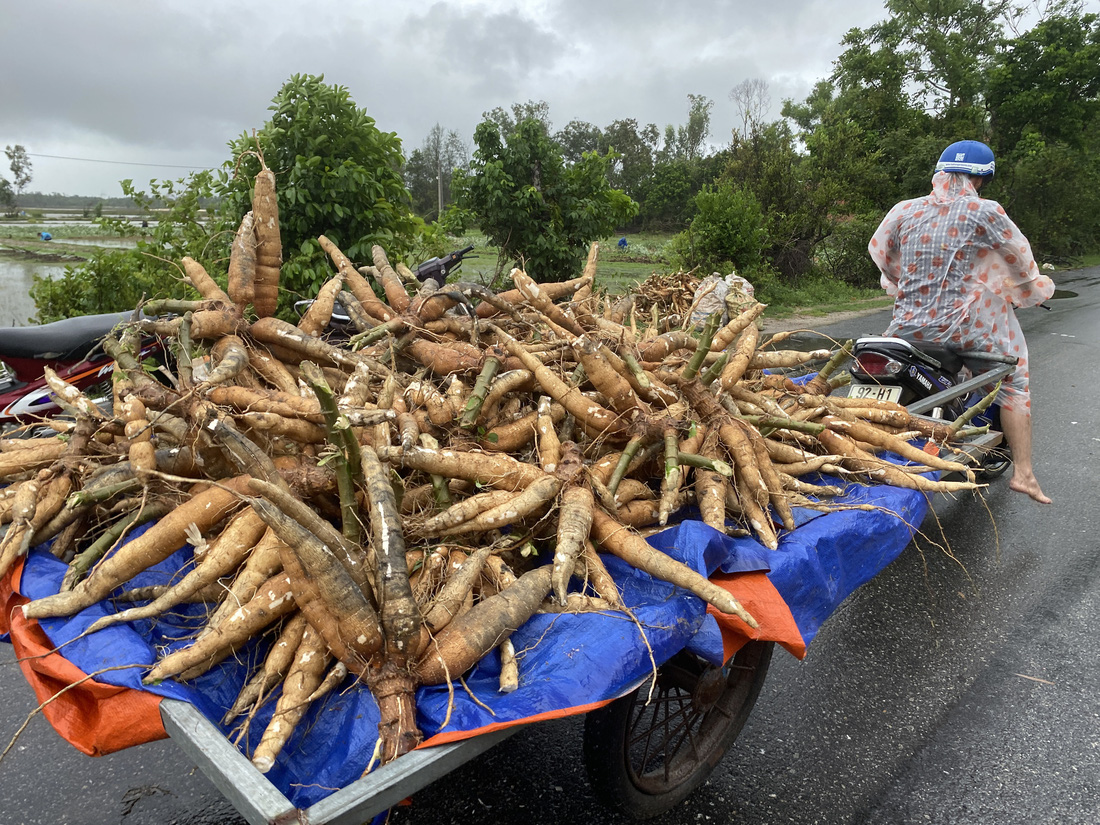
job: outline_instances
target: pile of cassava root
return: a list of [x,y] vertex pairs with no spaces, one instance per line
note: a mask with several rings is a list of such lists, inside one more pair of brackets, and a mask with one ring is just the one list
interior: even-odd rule
[[[537,611],[625,610],[599,554],[613,554],[648,574],[692,591],[718,610],[757,625],[727,591],[650,546],[643,536],[694,503],[708,525],[777,547],[781,531],[794,529],[792,507],[826,508],[841,488],[812,483],[823,472],[856,483],[883,483],[933,492],[974,489],[974,481],[929,481],[929,470],[968,472],[965,465],[910,446],[917,437],[947,443],[958,427],[911,418],[903,407],[829,397],[837,353],[777,350],[778,338],[761,341],[758,304],[723,326],[665,332],[641,328],[625,307],[593,290],[597,245],[579,279],[543,284],[514,269],[514,288],[497,294],[470,283],[422,287],[377,246],[370,263],[359,268],[322,235],[335,272],[296,326],[273,316],[281,254],[273,177],[260,174],[252,210],[235,238],[225,291],[195,259],[181,261],[198,300],[147,303],[145,317],[118,328],[103,344],[115,361],[113,412],[106,412],[51,373],[51,388],[70,415],[50,437],[7,439],[0,444],[0,519],[9,525],[0,545],[0,576],[27,550],[46,541],[70,565],[60,592],[25,604],[27,618],[68,616],[103,600],[117,609],[91,628],[161,615],[184,602],[207,601],[210,618],[191,644],[158,660],[144,680],[194,679],[264,632],[278,638],[226,717],[246,717],[271,696],[280,696],[271,724],[250,758],[267,771],[307,707],[350,674],[367,685],[379,704],[382,763],[418,745],[414,693],[418,686],[456,681],[484,655],[499,647],[503,662],[501,690],[515,689],[518,677],[508,635]],[[194,565],[170,587],[127,592],[127,582],[187,544],[194,548]],[[150,375],[137,358],[140,337],[162,336],[173,369]],[[828,361],[804,386],[765,369]],[[336,335],[329,322],[337,299],[354,328]],[[908,467],[877,456],[886,450],[911,461]],[[151,529],[126,542],[131,527],[152,522]]]

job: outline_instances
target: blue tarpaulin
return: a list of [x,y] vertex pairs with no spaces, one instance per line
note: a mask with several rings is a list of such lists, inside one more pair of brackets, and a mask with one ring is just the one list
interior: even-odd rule
[[[708,614],[705,603],[692,594],[652,578],[611,557],[603,557],[633,614],[537,614],[512,636],[520,667],[520,689],[503,695],[497,689],[500,662],[496,652],[487,656],[464,679],[471,696],[457,684],[452,694],[444,685],[417,690],[418,722],[426,740],[458,738],[500,726],[581,712],[630,690],[658,665],[686,647],[714,661],[722,661],[723,631],[731,620]],[[779,550],[769,551],[752,538],[730,538],[690,518],[648,539],[657,548],[721,582],[738,595],[738,582],[755,583],[753,593],[767,592],[774,605],[761,604],[762,614],[787,616],[785,623],[764,618],[759,631],[739,630],[752,637],[781,641],[791,651],[801,656],[825,620],[851,592],[882,570],[905,548],[928,507],[924,494],[890,487],[852,485],[840,504],[873,504],[874,510],[796,511],[798,529],[781,534]],[[141,684],[146,666],[100,672],[109,667],[152,664],[157,656],[186,644],[200,622],[203,607],[182,605],[166,617],[111,627],[82,639],[76,638],[92,622],[115,607],[102,602],[70,618],[41,620],[41,629],[69,663],[104,683],[191,702],[216,725],[271,642],[270,636],[255,641],[238,655],[190,683]],[[377,735],[378,709],[368,690],[349,681],[310,710],[267,778],[298,807],[305,808],[358,778],[372,756]],[[57,592],[66,566],[41,548],[30,552],[10,598],[39,598]],[[186,546],[157,567],[138,576],[129,586],[168,583],[191,565],[191,549]],[[275,705],[271,701],[257,713],[239,747],[247,754],[258,741]]]

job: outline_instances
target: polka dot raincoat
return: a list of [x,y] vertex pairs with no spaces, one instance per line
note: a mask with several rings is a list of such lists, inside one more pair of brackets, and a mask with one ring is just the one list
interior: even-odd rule
[[1026,238],[997,202],[980,198],[969,176],[937,171],[930,195],[898,203],[885,217],[869,243],[869,253],[880,269],[882,287],[896,300],[888,334],[914,341],[944,345],[960,352],[981,351],[1016,356],[1019,360],[1016,371],[1004,383],[1000,400],[1005,409],[1030,412],[1027,347],[1013,308],[1037,305],[1054,293],[1054,283],[1039,271]]

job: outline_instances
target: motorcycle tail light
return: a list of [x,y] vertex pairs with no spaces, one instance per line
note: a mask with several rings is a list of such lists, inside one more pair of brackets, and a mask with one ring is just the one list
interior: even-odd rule
[[870,376],[892,376],[897,374],[904,368],[901,363],[882,354],[870,352],[858,354],[856,361],[859,370],[863,373]]

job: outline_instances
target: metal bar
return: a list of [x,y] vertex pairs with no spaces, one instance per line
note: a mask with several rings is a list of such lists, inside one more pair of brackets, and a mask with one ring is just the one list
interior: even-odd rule
[[189,703],[165,698],[160,707],[166,731],[235,808],[252,825],[358,825],[391,807],[519,731],[522,725],[496,730],[456,742],[413,751],[359,779],[304,810],[298,809],[228,741],[224,734]]
[[228,740],[224,735],[191,704],[178,700],[164,699],[160,705],[161,716],[167,732],[172,738],[246,820],[252,825],[290,825],[300,822],[297,809]]
[[954,399],[965,395],[972,391],[988,384],[1010,373],[1015,369],[1015,365],[1004,364],[987,371],[940,392],[906,406],[911,413],[925,413]]
[[481,734],[458,742],[413,751],[378,769],[318,802],[304,812],[303,822],[313,825],[360,825],[375,815],[397,804],[415,792],[423,788],[517,732],[522,725]]

